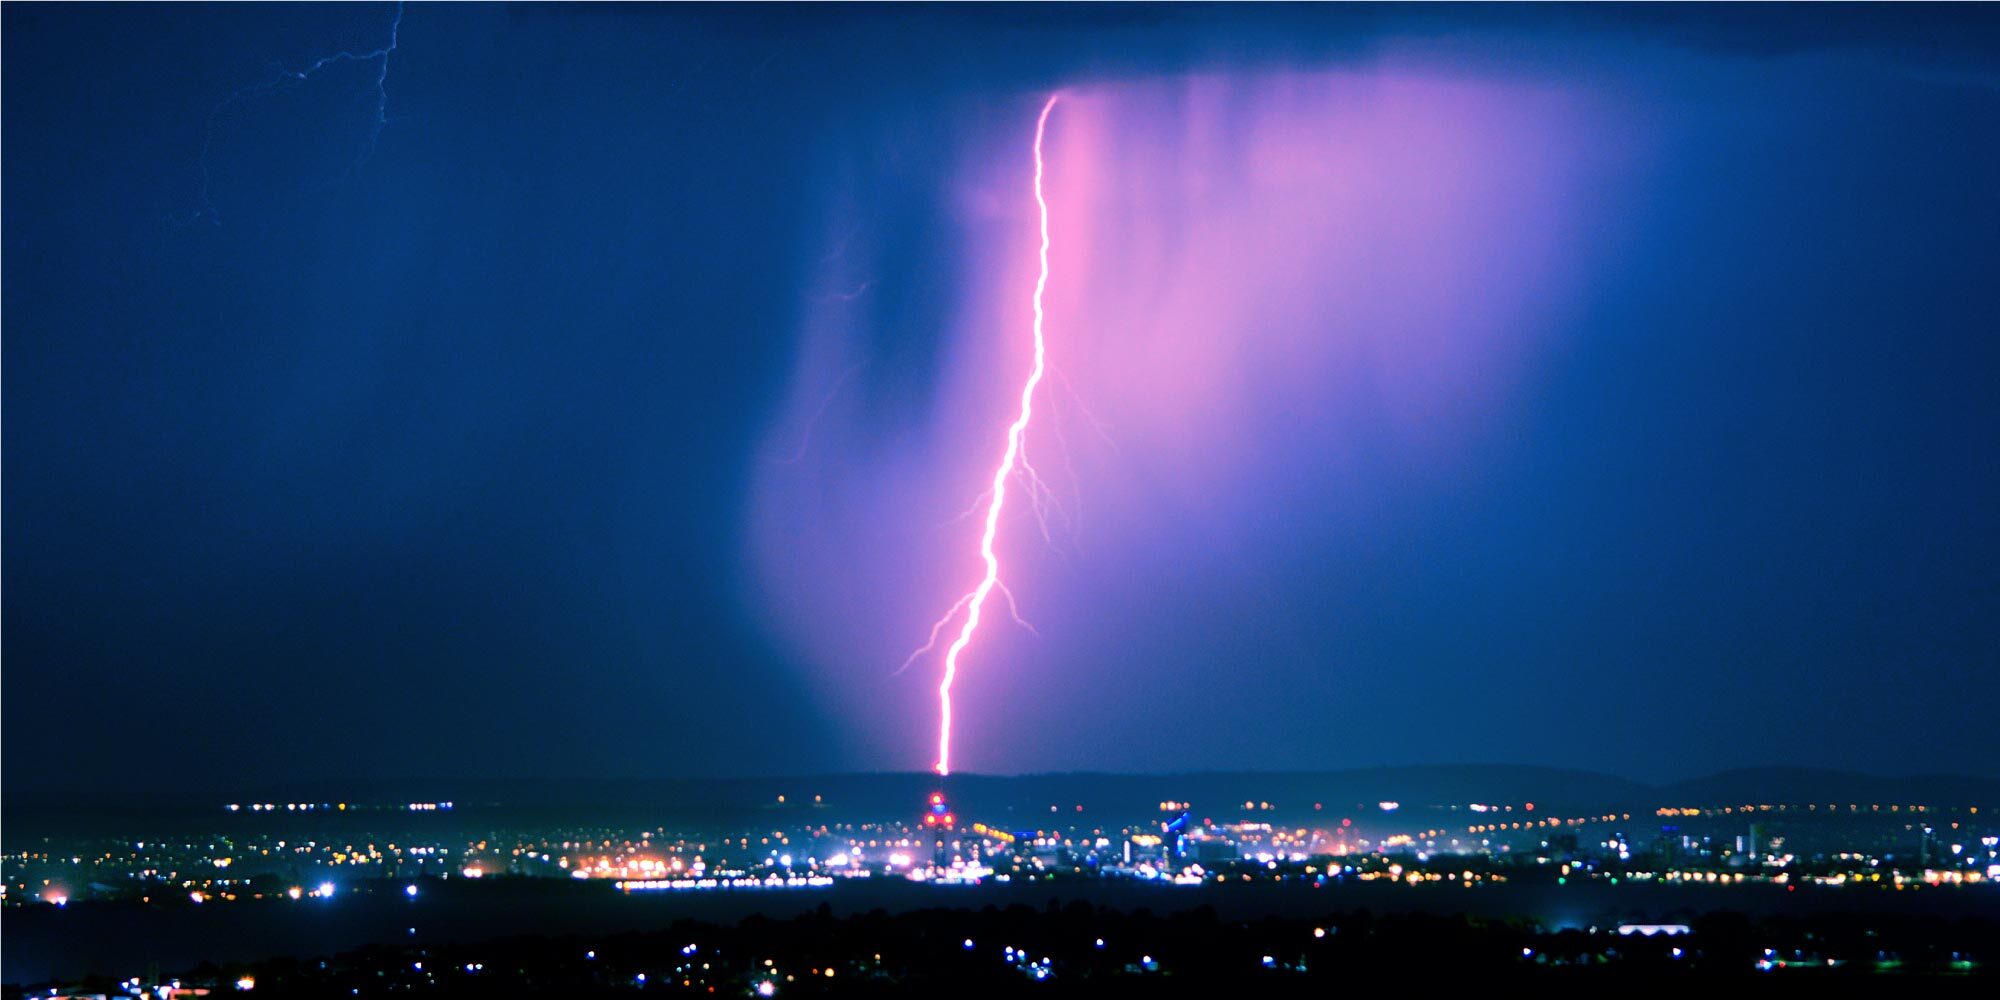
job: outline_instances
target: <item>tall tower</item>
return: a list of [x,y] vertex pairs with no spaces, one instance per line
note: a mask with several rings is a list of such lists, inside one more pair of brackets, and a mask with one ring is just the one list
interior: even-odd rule
[[923,824],[933,837],[933,865],[941,869],[949,867],[951,862],[949,841],[955,829],[955,816],[948,805],[943,794],[940,790],[931,794],[923,819]]
[[1188,809],[1181,809],[1173,820],[1162,823],[1162,850],[1164,867],[1172,873],[1181,870],[1184,855],[1183,838],[1192,818]]

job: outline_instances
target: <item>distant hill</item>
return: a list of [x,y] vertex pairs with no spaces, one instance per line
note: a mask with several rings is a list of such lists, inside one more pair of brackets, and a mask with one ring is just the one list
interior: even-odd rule
[[[1240,814],[1246,801],[1284,816],[1373,809],[1385,801],[1414,806],[1535,803],[1556,810],[1649,809],[1662,805],[1736,804],[1750,802],[1920,802],[1939,805],[2000,804],[2000,781],[1948,775],[1890,778],[1827,770],[1769,768],[1732,771],[1661,787],[1585,770],[1509,765],[1439,765],[1300,772],[1199,772],[1147,775],[1077,772],[1009,776],[957,774],[944,783],[953,805],[969,813],[1024,823],[1058,813],[1128,814],[1153,810],[1166,801],[1193,802],[1197,813]],[[869,773],[773,778],[452,782],[447,780],[398,782],[394,788],[293,788],[290,795],[321,800],[345,798],[397,801],[453,797],[462,802],[555,807],[622,806],[677,815],[783,811],[808,808],[837,809],[842,818],[903,817],[939,786],[935,776],[923,773]],[[284,801],[284,791],[263,793],[266,801]]]
[[1832,804],[1948,804],[1967,805],[2000,803],[2000,781],[1945,774],[1890,778],[1833,770],[1801,768],[1758,768],[1733,770],[1661,787],[1657,794],[1665,800],[1662,804],[1813,802]]
[[[1287,811],[1350,811],[1388,801],[1425,805],[1528,802],[1597,807],[1607,803],[1651,801],[1655,792],[1647,785],[1589,771],[1498,765],[1389,767],[1321,772],[1200,772],[1148,775],[1076,772],[1007,776],[955,774],[943,785],[953,803],[989,815],[1048,816],[1052,806],[1058,811],[1152,811],[1165,801],[1187,801],[1218,812],[1239,810],[1244,802],[1272,804]],[[640,805],[677,811],[685,808],[730,811],[798,808],[818,804],[864,815],[903,816],[940,786],[936,776],[922,773],[873,773],[770,778],[641,780],[400,781],[361,787],[318,783],[243,794],[243,801],[330,800],[406,801],[454,798],[461,802],[548,806]]]
[[[1191,802],[1198,818],[1260,817],[1292,823],[1380,812],[1379,803],[1395,802],[1413,811],[1428,806],[1536,803],[1537,809],[1561,813],[1650,810],[1663,805],[1729,805],[1749,803],[1883,803],[2000,807],[2000,781],[1951,775],[1891,778],[1828,770],[1767,768],[1737,770],[1660,787],[1586,770],[1507,765],[1383,767],[1311,772],[1202,772],[1144,775],[1079,772],[1009,776],[958,774],[944,784],[953,807],[965,816],[1024,827],[1047,824],[1052,814],[1127,818],[1152,813],[1165,801]],[[25,816],[20,810],[173,812],[190,816],[209,814],[226,802],[326,802],[389,803],[453,800],[465,811],[494,808],[561,821],[733,823],[762,817],[789,822],[814,813],[833,823],[908,818],[939,785],[935,776],[923,773],[871,773],[768,778],[611,780],[593,779],[467,780],[417,777],[376,782],[322,781],[107,803],[7,801],[12,819]]]

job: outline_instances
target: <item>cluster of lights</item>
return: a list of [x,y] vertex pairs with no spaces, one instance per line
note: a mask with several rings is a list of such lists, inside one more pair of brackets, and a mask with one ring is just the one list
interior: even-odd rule
[[[616,879],[618,888],[627,891],[720,888],[821,887],[832,883],[829,877],[881,876],[885,868],[934,884],[966,884],[990,877],[1003,881],[1019,880],[1021,872],[1008,876],[974,861],[955,861],[950,868],[912,867],[916,857],[928,858],[931,836],[923,836],[923,827],[956,829],[956,819],[940,794],[928,798],[928,816],[914,831],[909,823],[846,825],[848,831],[857,835],[843,841],[853,849],[836,853],[824,861],[803,855],[839,824],[804,829],[801,841],[792,841],[784,830],[771,830],[765,838],[753,833],[739,840],[751,853],[751,864],[733,866],[718,857],[713,868],[706,867],[694,850],[708,850],[709,844],[656,848],[650,831],[615,848],[613,839],[602,840],[604,856],[579,858],[567,851],[573,847],[587,850],[599,846],[596,838],[563,842],[563,856],[540,854],[552,866],[568,870],[572,877]],[[1944,829],[1964,830],[1959,820],[1968,812],[1976,814],[1977,808],[1892,804],[1856,804],[1838,805],[1749,804],[1712,807],[1674,806],[1653,810],[1658,817],[1713,817],[1744,815],[1752,822],[1761,814],[1784,812],[1801,819],[1824,808],[1829,814],[1901,813],[1895,823],[1907,830],[1924,829],[1926,850],[1932,849],[1932,826],[1937,827],[1936,853],[1926,859],[1938,867],[1896,871],[1892,863],[1860,854],[1840,853],[1839,861],[1864,863],[1880,872],[1789,871],[1798,860],[1783,851],[1783,838],[1765,838],[1752,864],[1737,872],[1677,871],[1624,871],[1623,866],[1607,871],[1596,871],[1586,862],[1573,871],[1565,864],[1559,884],[1572,875],[1597,880],[1694,884],[1736,884],[1752,881],[1794,887],[1803,882],[1809,887],[1877,883],[1882,889],[1915,890],[1943,886],[1988,885],[2000,880],[2000,838],[1979,836],[1968,829],[1956,835]],[[280,841],[250,845],[228,842],[164,844],[126,842],[141,852],[167,850],[171,859],[176,848],[203,852],[186,861],[163,860],[141,854],[132,855],[137,878],[160,878],[170,887],[165,894],[176,899],[184,894],[194,904],[249,898],[248,881],[200,877],[220,869],[235,871],[261,863],[260,858],[275,860],[291,857],[295,862],[347,863],[352,851],[352,863],[360,864],[394,854],[397,860],[445,862],[457,849],[437,846],[388,846],[380,853],[373,844],[366,845],[367,858],[351,843],[341,850],[334,844],[320,845],[313,841],[295,844]],[[1313,855],[1335,846],[1325,830],[1276,830],[1271,823],[1246,820],[1218,827],[1205,820],[1202,826],[1188,831],[1186,842],[1191,849],[1212,841],[1225,849],[1223,857],[1243,859],[1226,873],[1201,873],[1199,866],[1179,873],[1155,860],[1134,867],[1133,847],[1159,848],[1167,839],[1135,828],[1108,833],[1125,835],[1127,850],[1124,866],[1109,866],[1103,871],[1179,884],[1201,884],[1209,874],[1224,882],[1272,877],[1284,865],[1307,863],[1305,879],[1312,880],[1317,870],[1309,863]],[[996,842],[1022,849],[1018,861],[1029,880],[1052,878],[1069,863],[1036,856],[1039,850],[1103,851],[1115,844],[1102,829],[1082,833],[1057,831],[1015,835],[977,823],[968,824],[981,841],[968,837],[965,843],[993,849]],[[1518,811],[1535,813],[1534,803],[1503,805],[1473,803],[1448,807],[1482,813],[1480,825],[1457,828],[1473,834],[1497,834],[1490,843],[1497,854],[1508,852],[1506,832],[1552,831],[1587,824],[1629,821],[1632,814],[1609,813],[1590,817],[1523,816],[1519,822],[1500,815]],[[1423,871],[1406,874],[1397,866],[1387,873],[1340,868],[1336,864],[1317,880],[1322,883],[1345,872],[1360,880],[1383,878],[1414,884],[1460,880],[1466,884],[1506,881],[1501,875]],[[1437,829],[1411,834],[1395,834],[1378,843],[1384,852],[1397,848],[1413,850],[1416,863],[1428,862],[1445,835],[1456,831]],[[497,868],[483,840],[443,873],[477,878],[490,871],[514,870]],[[11,853],[4,859],[94,865],[116,862],[116,855],[51,857],[52,851]],[[451,807],[449,802],[387,806],[290,803],[286,809],[431,809]],[[1592,838],[1600,848],[1609,848],[1616,859],[1630,862],[1636,849],[1620,835]],[[70,891],[43,878],[38,899],[59,907],[71,899]],[[332,882],[308,891],[311,885],[280,890],[292,899],[332,897],[334,889]],[[790,846],[800,854],[805,876],[792,876],[783,870],[770,875],[770,868],[792,866],[793,856],[772,845]],[[538,857],[537,851],[521,846],[513,848],[511,865]],[[1341,839],[1334,854],[1347,854],[1351,830],[1334,830]],[[251,811],[277,810],[277,804],[251,804]],[[870,848],[881,846],[885,853],[861,855],[863,842]],[[200,866],[189,879],[173,869]],[[1246,800],[1246,808],[1270,808],[1272,804]],[[687,848],[692,865],[672,856]],[[504,860],[508,849],[505,844],[490,849]],[[1169,800],[1161,803],[1162,807],[1186,807],[1187,803]],[[754,843],[768,848],[769,858],[758,857],[760,850]],[[1462,842],[1453,838],[1449,850],[1460,850]],[[1378,808],[1397,807],[1396,802],[1375,803]],[[159,866],[136,872],[139,863]],[[404,890],[414,897],[417,886],[409,884]],[[1691,849],[1696,845],[1684,837],[1681,845]],[[1367,850],[1369,841],[1361,839],[1359,850]],[[1037,852],[1028,851],[1029,842],[1021,838],[1030,838]],[[655,852],[655,859],[639,855],[645,851]],[[1538,858],[1539,864],[1549,864],[1554,858]],[[1281,880],[1296,876],[1280,873],[1274,876]],[[945,837],[956,849],[958,840]],[[731,849],[739,838],[730,838]],[[238,864],[248,858],[252,865]]]
[[990,827],[985,824],[975,822],[972,826],[972,830],[976,834],[993,840],[1003,844],[1014,844],[1017,839],[1014,834],[995,828]]
[[1684,924],[1621,924],[1615,929],[1618,934],[1628,936],[1636,935],[1645,937],[1685,935],[1691,933],[1691,928]]
[[[149,987],[144,986],[138,976],[120,981],[119,986],[134,997],[143,997],[149,994],[159,1000],[168,1000],[180,996],[202,996],[208,994],[209,990],[203,987],[184,988],[181,980],[176,979]],[[255,978],[246,975],[235,981],[235,989],[244,991],[255,989]],[[51,988],[50,995],[55,997],[56,991]]]
[[[1956,884],[1977,884],[1985,878],[1977,871],[1966,872],[1955,870],[1942,871],[1927,869],[1922,872],[1922,881],[1929,885]],[[1991,870],[2000,869],[2000,866],[1995,866]]]
[[802,876],[779,876],[774,874],[763,878],[747,876],[732,878],[683,878],[627,879],[614,882],[615,889],[628,891],[776,888],[824,888],[834,884],[834,878],[825,875]]
[[[1037,960],[1031,960],[1026,950],[1008,946],[1004,948],[1002,957],[1005,964],[1018,967],[1025,976],[1036,981],[1044,981],[1053,975],[1052,961],[1047,955]],[[973,945],[969,939],[964,943],[968,949]]]
[[[1660,817],[1710,817],[1758,812],[1784,812],[1802,809],[1812,812],[1820,810],[1820,804],[1763,803],[1715,807],[1679,806],[1662,807],[1654,811]],[[1887,811],[1893,813],[1907,812],[1926,813],[1946,811],[1941,807],[1918,804],[1869,804],[1849,803],[1844,808],[1850,813]],[[1829,802],[1824,808],[1830,812],[1838,812],[1843,807]],[[1968,814],[1978,815],[1978,807],[1968,807]]]
[[[1579,826],[1589,823],[1600,823],[1630,821],[1630,813],[1620,814],[1607,814],[1590,817],[1557,818],[1476,825],[1465,828],[1467,834],[1478,834],[1516,830],[1530,830],[1538,828],[1555,828],[1565,826]],[[1433,836],[1445,832],[1440,830],[1428,832]]]
[[941,793],[934,793],[930,796],[929,807],[924,816],[924,822],[926,826],[942,826],[947,829],[955,827],[955,815],[951,813]]
[[[291,812],[332,811],[347,811],[350,805],[345,802],[331,803],[319,802],[265,803],[245,804],[239,803],[228,803],[223,807],[229,812],[240,812],[246,808],[253,812],[275,812],[281,809]],[[454,804],[449,801],[415,802],[388,807],[405,811],[450,811]],[[371,806],[357,806],[357,810]],[[378,806],[372,808],[385,808]]]
[[707,873],[708,865],[698,857],[690,866],[677,857],[664,860],[650,857],[603,856],[578,858],[572,874],[573,878],[629,878],[642,880],[677,876],[685,870],[698,878]]

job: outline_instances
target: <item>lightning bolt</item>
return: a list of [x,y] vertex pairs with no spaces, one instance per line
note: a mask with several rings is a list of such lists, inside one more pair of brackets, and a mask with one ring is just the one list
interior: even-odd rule
[[387,119],[387,80],[391,55],[398,49],[400,29],[404,14],[404,0],[398,0],[389,26],[387,45],[364,53],[344,50],[319,58],[299,70],[282,70],[276,78],[236,90],[210,109],[205,125],[199,161],[201,207],[194,213],[193,221],[205,220],[220,225],[220,217],[211,192],[211,159],[219,122],[225,112],[238,104],[299,86],[329,66],[350,62],[362,63],[379,62],[373,84],[375,104],[365,149],[355,165],[365,162],[373,153]]
[[[1005,450],[993,474],[979,550],[986,570],[978,585],[958,602],[939,624],[949,621],[963,606],[966,616],[944,659],[944,672],[939,686],[940,716],[938,754],[934,769],[940,776],[949,776],[953,713],[952,688],[958,672],[959,660],[980,625],[984,606],[992,591],[999,587],[1012,603],[1012,597],[999,582],[1000,565],[995,546],[1000,517],[1005,504],[1007,483],[1023,460],[1024,436],[1032,416],[1032,398],[1046,371],[1043,298],[1049,278],[1050,229],[1048,205],[1043,188],[1044,171],[1043,146],[1047,122],[1057,102],[1057,95],[1051,95],[1041,110],[1036,125],[1033,148],[1034,170],[1033,190],[1039,213],[1040,238],[1039,271],[1033,294],[1033,366],[1021,391],[1018,417],[1008,426]],[[939,627],[934,626],[932,633],[934,643]]]

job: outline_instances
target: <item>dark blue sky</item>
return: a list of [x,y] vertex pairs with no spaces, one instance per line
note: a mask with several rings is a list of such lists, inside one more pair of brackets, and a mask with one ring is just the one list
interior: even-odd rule
[[[333,52],[383,46],[392,7],[7,6],[4,16],[4,778],[10,795],[321,777],[733,774],[921,767],[930,720],[896,732],[820,696],[747,554],[758,467],[796,370],[830,203],[867,204],[877,353],[860,382],[877,430],[919,428],[936,407],[953,251],[951,158],[909,134],[1013,128],[1024,98],[1058,87],[1187,71],[1342,70],[1393,42],[1434,40],[1483,74],[1543,87],[1614,88],[1650,153],[1574,200],[1563,306],[1518,385],[1481,415],[1485,447],[1444,469],[1362,461],[1334,489],[1302,470],[1297,489],[1366,524],[1248,540],[1176,610],[1125,594],[1115,545],[1072,570],[1122,630],[1069,643],[1121,664],[1100,683],[1072,669],[1065,692],[1102,703],[1016,735],[1036,749],[1012,768],[994,741],[973,769],[1303,767],[1463,761],[1566,764],[1659,779],[1759,763],[2000,774],[1989,750],[2000,689],[2000,358],[1994,310],[2000,263],[2000,62],[1991,12],[1960,9],[919,9],[411,7],[403,20],[377,136],[373,63],[335,63],[301,84],[227,99]],[[1282,591],[1290,625],[1258,651],[1297,663],[1241,685],[1227,656]]]

